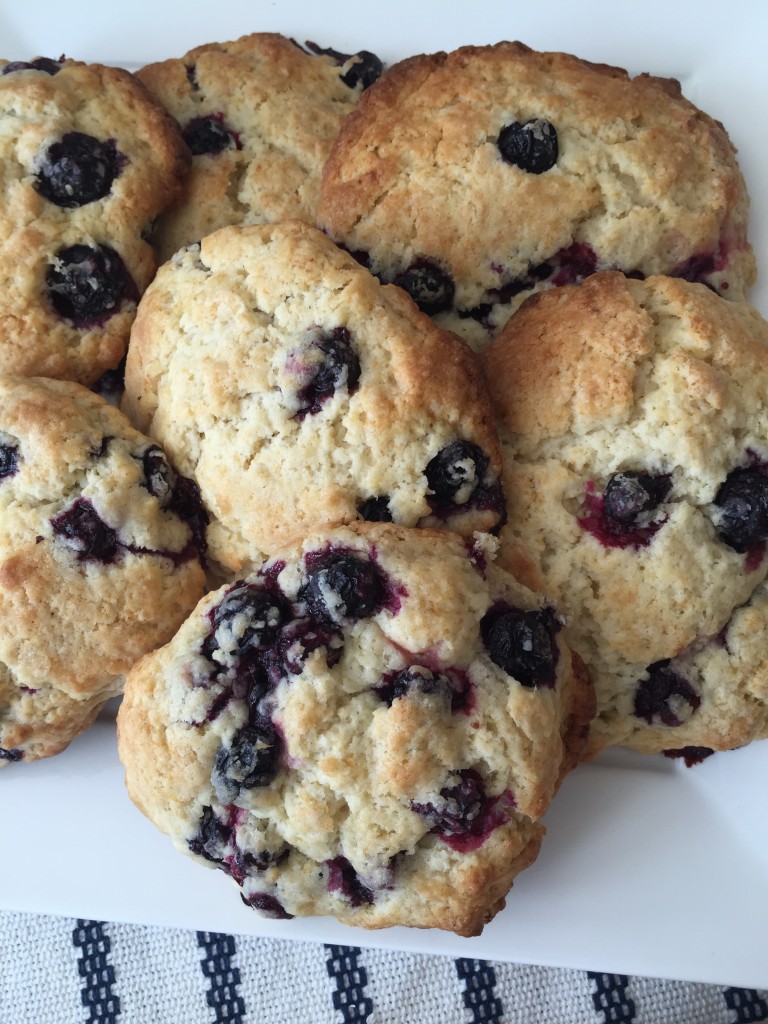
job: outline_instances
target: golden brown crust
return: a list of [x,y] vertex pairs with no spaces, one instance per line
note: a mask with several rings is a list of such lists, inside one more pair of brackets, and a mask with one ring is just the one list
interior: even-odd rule
[[[494,540],[478,536],[474,553],[454,534],[382,524],[359,523],[317,534],[281,552],[246,583],[290,604],[274,643],[278,652],[310,613],[305,590],[322,553],[338,552],[374,563],[395,598],[357,618],[335,610],[336,635],[331,647],[295,654],[290,667],[264,653],[272,668],[270,695],[245,697],[231,681],[241,679],[241,639],[250,627],[221,611],[236,593],[238,615],[245,616],[240,583],[205,597],[168,646],[143,659],[130,673],[118,719],[119,748],[132,801],[184,852],[200,855],[201,834],[205,840],[203,860],[228,865],[270,855],[268,868],[237,878],[248,900],[265,894],[295,916],[331,913],[343,922],[373,929],[398,925],[444,928],[465,935],[477,934],[501,907],[515,875],[535,859],[545,829],[538,823],[566,770],[577,761],[591,702],[589,683],[556,631],[555,685],[522,685],[496,664],[485,647],[482,621],[499,603],[519,609],[541,609],[544,602],[492,563]],[[235,790],[221,778],[229,753],[246,730],[266,718],[275,723],[285,748],[273,778]],[[454,786],[478,786],[484,808],[482,829],[468,835],[467,796],[450,796]],[[436,808],[446,801],[456,822],[444,836],[431,827]],[[411,681],[389,698],[385,687],[407,667]],[[332,586],[323,592],[326,611],[337,608]],[[456,687],[463,687],[465,706],[455,706]],[[341,886],[333,871],[348,872]]]
[[[582,261],[641,274],[693,272],[691,260],[700,264],[702,277],[728,297],[743,298],[754,277],[754,259],[746,238],[748,199],[733,147],[722,126],[681,96],[678,83],[644,74],[631,79],[624,70],[590,63],[564,53],[540,53],[512,42],[414,57],[393,66],[369,89],[343,126],[324,170],[318,223],[351,251],[365,251],[375,272],[390,281],[418,259],[432,261],[455,282],[453,306],[435,316],[480,350],[528,293],[583,277]],[[556,129],[559,149],[556,163],[544,173],[528,173],[502,159],[496,142],[505,124],[547,120]]]
[[[436,327],[399,288],[384,286],[316,229],[295,221],[269,225],[224,228],[203,240],[200,252],[183,253],[161,269],[140,305],[128,354],[124,408],[135,423],[159,439],[186,474],[196,478],[213,518],[208,532],[211,556],[231,573],[240,571],[291,538],[324,523],[355,521],[364,500],[384,496],[395,521],[409,525],[445,525],[465,535],[497,526],[503,512],[498,481],[500,451],[485,384],[476,359],[456,337]],[[360,362],[360,380],[351,394],[344,384],[316,411],[305,416],[299,409],[299,392],[317,359],[314,336],[344,328]],[[435,511],[425,471],[432,458],[458,439],[478,446],[489,462],[473,490]],[[492,501],[474,501],[484,487]]]
[[[13,116],[13,131],[4,134],[0,143],[0,185],[7,199],[0,211],[0,275],[5,297],[0,315],[0,341],[5,372],[73,379],[89,385],[118,363],[125,351],[138,295],[146,288],[156,268],[152,249],[142,237],[150,222],[176,197],[190,158],[176,125],[136,78],[122,69],[66,61],[55,76],[27,71],[0,76],[0,116]],[[119,254],[131,279],[111,314],[95,317],[76,327],[55,310],[49,294],[47,276],[61,251],[75,245],[107,246]],[[36,175],[49,147],[75,131],[105,142],[113,139],[119,156],[118,172],[106,197],[72,208],[60,207],[35,190]]]

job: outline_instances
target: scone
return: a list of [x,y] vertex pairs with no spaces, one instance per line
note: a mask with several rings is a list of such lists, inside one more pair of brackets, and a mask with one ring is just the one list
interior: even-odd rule
[[203,594],[204,575],[199,556],[204,540],[203,514],[192,482],[176,476],[156,444],[133,429],[121,413],[77,383],[0,376],[0,756],[0,764],[55,755],[92,722],[104,702],[120,690],[125,673],[140,656],[167,641]]
[[619,269],[636,278],[661,273],[704,282],[731,298],[742,299],[754,276],[754,259],[747,241],[747,192],[724,127],[686,101],[677,82],[590,63],[563,53],[538,53],[519,43],[502,43],[407,59],[385,72],[344,125],[325,168],[318,223],[386,281],[404,286],[427,313],[465,338],[474,348],[483,348],[526,295],[545,288],[578,282],[597,269]]
[[305,535],[318,525],[364,519],[425,526],[444,525],[464,534],[496,528],[503,519],[499,447],[481,371],[473,354],[455,337],[437,328],[400,289],[383,286],[348,254],[338,249],[320,232],[298,221],[279,224],[223,228],[163,266],[141,302],[127,360],[124,408],[137,426],[159,440],[181,472],[197,481],[211,519],[207,534],[211,559],[230,574],[249,570],[293,536]]
[[564,773],[578,758],[594,700],[585,676],[573,666],[556,610],[493,564],[494,538],[478,536],[472,545],[448,531],[416,530],[385,524],[360,523],[313,535],[265,563],[256,573],[205,597],[169,645],[141,660],[130,674],[118,720],[119,747],[131,799],[180,850],[231,875],[248,905],[272,917],[330,914],[345,923],[375,928],[399,924],[477,934],[501,907],[514,876],[535,859],[544,830],[539,821]]
[[314,222],[322,168],[344,118],[352,111],[362,92],[381,73],[381,61],[368,51],[346,56],[330,49],[306,52],[294,41],[279,34],[256,33],[231,42],[202,45],[181,57],[145,66],[137,75],[178,121],[192,154],[192,170],[180,199],[157,222],[152,238],[163,260],[185,245],[196,242],[221,226],[296,218]]
[[0,163],[3,202],[0,208],[0,287],[4,296],[0,313],[0,353],[4,372],[75,380],[88,385],[119,363],[125,352],[137,301],[155,272],[155,256],[144,236],[151,222],[175,197],[190,158],[177,126],[134,76],[120,69],[71,61],[24,63],[0,62]]
[[590,749],[621,743],[645,752],[699,748],[728,749],[768,734],[768,646],[766,589],[768,522],[768,325],[749,304],[725,302],[703,286],[665,277],[633,282],[616,273],[599,273],[581,285],[536,295],[520,308],[483,356],[502,432],[509,521],[502,534],[503,543],[522,544],[537,562],[546,588],[568,616],[567,641],[583,656],[594,678],[599,703]]

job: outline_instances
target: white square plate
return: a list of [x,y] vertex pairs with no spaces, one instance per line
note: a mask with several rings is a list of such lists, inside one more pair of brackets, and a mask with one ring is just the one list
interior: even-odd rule
[[[48,761],[12,767],[0,772],[0,908],[438,953],[768,988],[768,799],[768,741],[716,756],[690,771],[677,763],[614,750],[568,778],[546,819],[549,833],[538,862],[518,879],[505,909],[479,937],[468,940],[432,931],[396,929],[370,934],[323,919],[273,922],[244,908],[229,880],[182,857],[129,803],[115,751],[113,709],[63,754]],[[250,31],[275,31],[349,52],[371,48],[388,62],[416,53],[516,38],[538,49],[565,50],[591,60],[678,78],[687,97],[725,124],[738,149],[753,201],[751,236],[760,268],[768,261],[768,147],[763,121],[768,102],[764,47],[768,34],[768,7],[759,0],[642,0],[561,0],[531,0],[527,3],[387,0],[385,4],[291,2],[259,3],[133,0],[129,7],[81,2],[6,5],[0,12],[0,55],[12,59],[61,55],[135,68],[148,61],[179,55],[198,43],[235,38]],[[768,281],[762,276],[751,299],[768,316]]]

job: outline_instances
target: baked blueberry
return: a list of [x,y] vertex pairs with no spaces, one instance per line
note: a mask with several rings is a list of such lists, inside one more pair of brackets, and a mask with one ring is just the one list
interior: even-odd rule
[[460,441],[453,442],[439,451],[428,463],[425,471],[430,493],[439,502],[449,501],[459,504],[466,504],[481,483],[489,465],[489,458],[474,442]]
[[499,605],[488,612],[481,621],[481,635],[490,659],[525,687],[534,688],[540,686],[551,687],[555,685],[559,652],[555,637],[561,626],[552,608],[525,611],[505,605]]
[[558,157],[558,138],[556,128],[548,121],[541,118],[534,118],[523,123],[514,121],[503,127],[498,137],[497,144],[503,159],[529,173],[540,174],[549,170],[556,164]]
[[259,911],[268,918],[285,920],[292,919],[293,915],[288,913],[276,897],[264,892],[256,892],[248,895],[247,897],[241,893],[241,898],[245,904]]
[[210,518],[203,505],[199,488],[196,482],[187,477],[177,476],[169,506],[169,510],[176,514],[188,524],[192,532],[193,543],[201,555],[205,553],[207,547],[206,528]]
[[733,470],[719,488],[713,503],[720,509],[716,524],[716,530],[723,541],[738,552],[742,552],[768,539],[768,476],[760,469],[747,467]]
[[28,70],[38,70],[43,72],[52,76],[58,73],[61,68],[61,63],[45,57],[39,57],[30,62],[24,62],[20,61],[10,62],[3,67],[0,73],[4,75],[17,71]]
[[392,522],[393,518],[389,503],[389,499],[387,495],[380,495],[366,499],[358,505],[357,509],[359,517],[363,520],[371,522]]
[[350,553],[330,551],[313,556],[307,556],[307,581],[298,595],[306,604],[311,615],[320,621],[338,622],[344,619],[355,620],[373,616],[382,606],[386,596],[385,585],[381,574],[373,562]]
[[702,762],[715,753],[713,748],[701,746],[686,746],[686,747],[674,749],[667,749],[662,752],[665,757],[672,759],[683,759],[686,766],[690,768]]
[[0,759],[9,762],[17,762],[23,760],[24,756],[24,752],[18,748],[6,748],[0,747]]
[[349,860],[343,856],[339,856],[326,862],[329,874],[328,879],[328,891],[340,891],[346,900],[354,907],[373,904],[375,899],[373,891],[363,884]]
[[203,810],[198,830],[195,836],[187,842],[191,852],[225,868],[225,858],[232,840],[232,829],[217,817],[211,806],[206,806]]
[[449,309],[453,303],[455,287],[452,277],[446,272],[432,262],[424,259],[415,262],[394,278],[393,283],[406,291],[421,310],[431,316]]
[[123,299],[136,299],[137,291],[121,257],[110,247],[101,245],[96,247],[83,244],[77,244],[58,251],[46,274],[46,283],[49,296],[56,311],[63,317],[71,320],[76,327],[85,327],[93,325],[115,313]]
[[182,136],[193,155],[213,155],[218,154],[229,148],[243,149],[238,134],[227,126],[222,113],[218,112],[212,114],[195,118],[189,121],[182,130]]
[[240,583],[233,586],[213,612],[212,630],[204,645],[204,652],[209,658],[217,648],[228,652],[236,651],[241,655],[248,651],[262,648],[275,640],[279,629],[290,616],[290,608],[284,599],[253,583]]
[[341,77],[342,81],[351,88],[355,88],[360,83],[364,91],[379,78],[383,71],[383,63],[375,54],[365,49],[351,55],[345,54],[330,48],[321,48],[315,43],[307,41],[305,45],[309,51],[317,55],[329,56],[339,65],[345,65],[355,57],[355,62]]
[[482,819],[486,804],[485,790],[481,776],[475,769],[463,769],[457,772],[458,782],[453,786],[446,787],[440,790],[441,801],[424,803],[412,803],[412,809],[430,822],[430,831],[443,837],[460,836],[472,833]]
[[18,446],[5,443],[0,443],[0,479],[14,475],[18,471],[19,453]]
[[322,359],[316,366],[312,379],[299,390],[298,397],[300,403],[299,416],[319,413],[323,403],[333,396],[338,388],[345,386],[350,395],[356,390],[359,382],[361,370],[358,354],[351,340],[350,332],[344,327],[338,327],[329,332],[324,333],[313,339],[311,347],[319,349],[322,354]]
[[269,720],[263,718],[241,728],[234,736],[229,746],[222,746],[217,755],[212,773],[212,783],[219,799],[226,803],[234,801],[243,789],[250,789],[269,785],[278,773],[282,743],[279,733]]
[[126,159],[117,149],[114,138],[104,141],[80,132],[70,132],[49,147],[44,156],[34,184],[37,191],[48,200],[61,207],[76,208],[101,199],[108,194]]
[[93,560],[107,564],[113,561],[120,546],[117,533],[101,519],[90,501],[84,498],[79,498],[67,509],[50,520],[54,535],[68,547],[75,551],[79,560]]
[[624,471],[613,474],[609,479],[604,492],[604,514],[607,519],[620,526],[633,526],[638,524],[643,516],[655,510],[667,497],[672,487],[671,475],[653,475],[632,471]]
[[444,675],[434,673],[426,667],[415,664],[385,677],[375,689],[378,696],[389,706],[396,700],[404,697],[413,691],[426,695],[444,696],[448,701],[452,694],[452,689],[449,679]]
[[155,444],[146,449],[142,456],[143,479],[143,485],[159,502],[162,507],[166,507],[171,499],[176,479],[176,475],[167,461],[161,449]]
[[689,681],[674,668],[668,658],[654,663],[648,667],[648,677],[638,683],[634,699],[634,715],[643,719],[650,725],[656,720],[667,726],[676,727],[682,725],[700,705],[701,698]]

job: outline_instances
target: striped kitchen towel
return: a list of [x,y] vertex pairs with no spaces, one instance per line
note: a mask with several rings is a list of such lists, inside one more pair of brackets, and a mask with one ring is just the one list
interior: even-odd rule
[[327,945],[0,912],[0,1024],[287,1024],[555,1024],[754,1024],[768,1020],[768,992],[600,973]]

